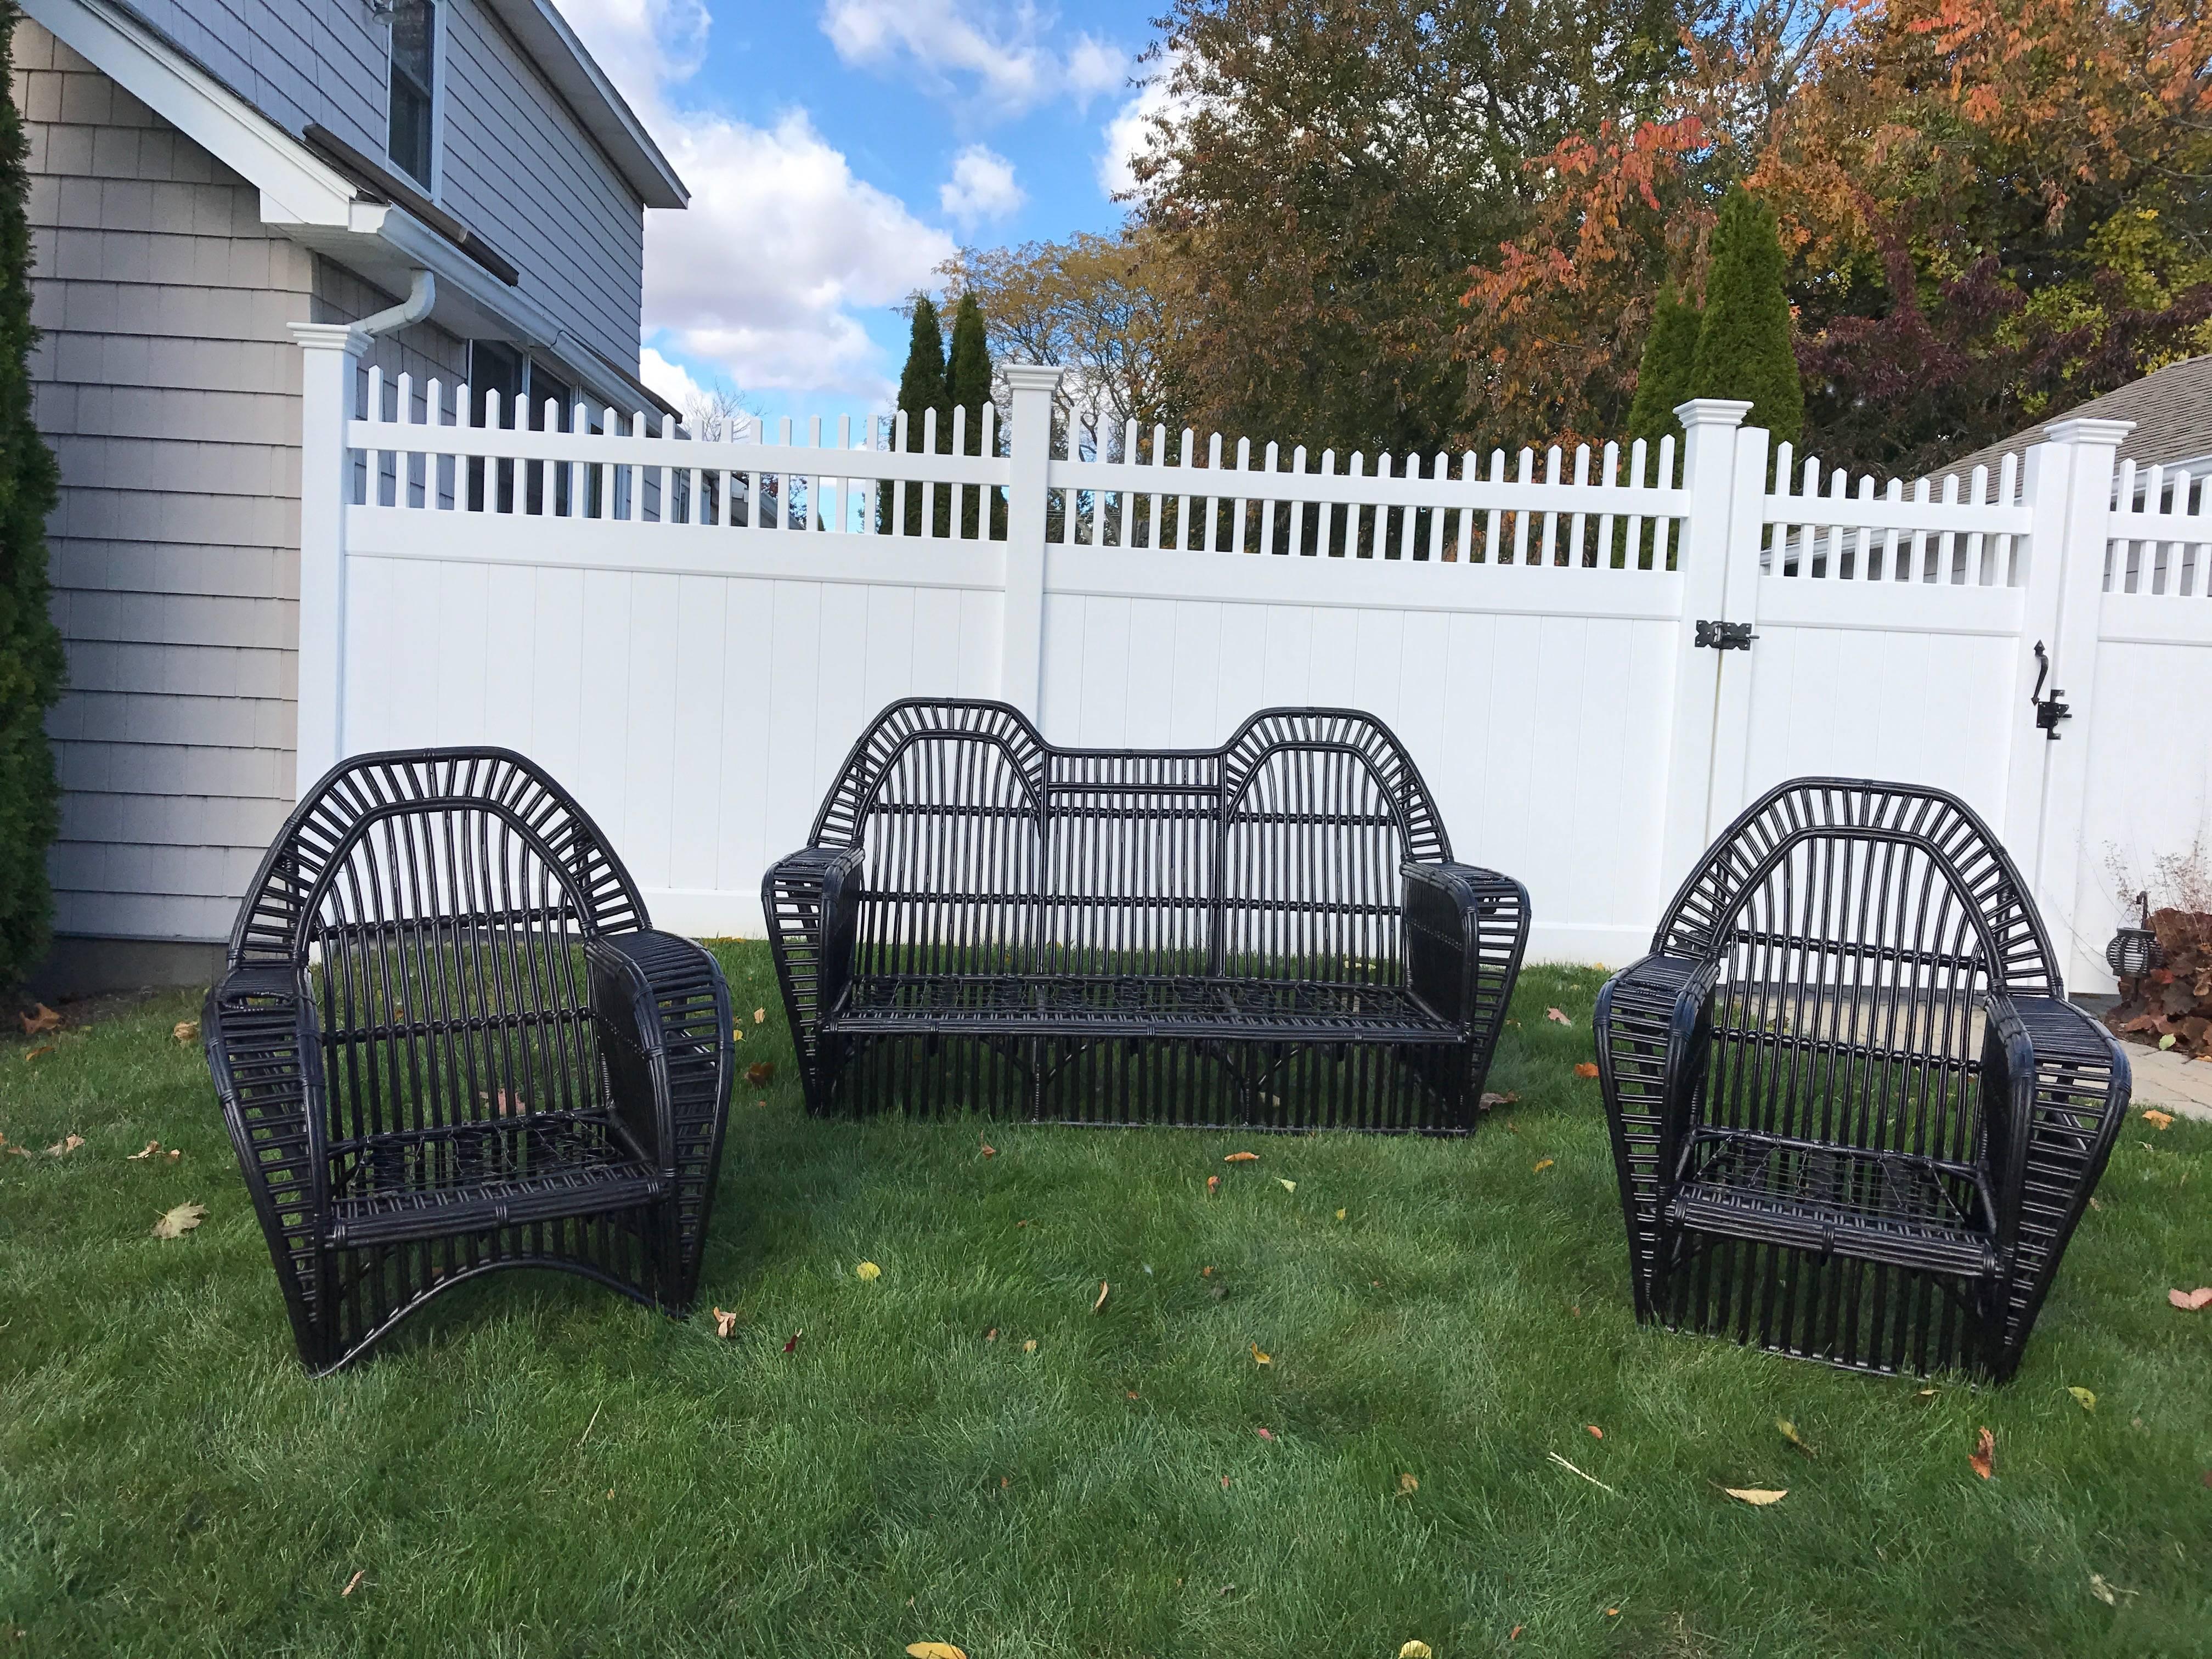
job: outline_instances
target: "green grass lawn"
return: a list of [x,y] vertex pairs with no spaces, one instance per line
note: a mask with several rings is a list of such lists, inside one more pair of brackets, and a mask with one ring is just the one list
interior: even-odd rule
[[[955,1642],[975,1659],[1031,1656],[1390,1656],[1417,1638],[1443,1659],[1470,1655],[2185,1655],[2212,1652],[2212,1316],[2170,1308],[2166,1290],[2212,1282],[2212,1129],[2130,1121],[2016,1381],[2002,1389],[1866,1379],[1635,1326],[1596,1083],[1579,1079],[1597,973],[1528,971],[1490,1086],[1521,1095],[1465,1142],[810,1121],[799,1106],[777,1012],[738,1052],[783,1060],[765,1103],[740,1084],[702,1297],[738,1316],[729,1340],[552,1273],[501,1275],[459,1289],[353,1370],[319,1383],[303,1376],[198,1050],[171,1037],[195,1001],[165,996],[53,1038],[0,1040],[0,1133],[34,1149],[82,1135],[72,1153],[0,1158],[0,1655],[696,1654],[896,1656],[914,1640]],[[776,1006],[763,948],[726,952],[739,1005]],[[208,1206],[204,1224],[174,1243],[149,1234],[159,1214],[186,1200]],[[1747,1508],[1721,1486],[1787,1488],[1778,1506]],[[1967,1463],[1981,1426],[1996,1434],[1996,1479]],[[1817,1457],[1786,1445],[1775,1419],[1792,1420]],[[125,1162],[150,1139],[184,1156]]]

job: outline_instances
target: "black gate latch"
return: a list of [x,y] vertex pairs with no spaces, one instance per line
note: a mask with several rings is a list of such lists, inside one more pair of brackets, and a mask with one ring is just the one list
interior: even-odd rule
[[1694,647],[1709,647],[1721,651],[1749,649],[1753,640],[1756,638],[1748,623],[1699,620],[1695,623]]
[[2034,645],[2034,653],[2039,663],[2039,675],[2030,700],[2036,711],[2036,726],[2045,733],[2047,740],[2058,741],[2062,736],[2056,727],[2060,720],[2072,718],[2070,705],[2061,700],[2064,695],[2063,688],[2053,687],[2048,698],[2042,695],[2044,686],[2051,673],[2051,663],[2043,642],[2039,641]]

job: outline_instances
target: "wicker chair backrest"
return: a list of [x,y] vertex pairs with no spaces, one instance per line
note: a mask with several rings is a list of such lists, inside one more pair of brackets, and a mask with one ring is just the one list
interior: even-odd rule
[[362,1139],[399,1130],[440,1130],[546,1112],[598,1110],[604,1091],[583,945],[591,936],[645,926],[643,902],[590,821],[563,792],[520,757],[494,750],[454,750],[411,757],[365,756],[334,769],[296,811],[269,855],[230,945],[233,965],[285,963],[304,976],[319,1020],[331,1159],[342,1164]]
[[1352,711],[1271,711],[1254,718],[1221,750],[1148,751],[1052,749],[1016,710],[997,703],[919,702],[893,704],[856,744],[815,825],[814,845],[862,848],[865,868],[855,971],[866,975],[1255,973],[1369,982],[1398,976],[1401,860],[1446,860],[1449,847],[1418,770],[1381,722]]

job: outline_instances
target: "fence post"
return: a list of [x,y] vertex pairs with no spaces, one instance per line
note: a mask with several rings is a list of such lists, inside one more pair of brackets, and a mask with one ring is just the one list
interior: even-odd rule
[[1000,697],[1036,719],[1042,714],[1042,640],[1046,530],[1054,396],[1063,371],[1054,365],[1014,364],[1004,371],[1012,392]]
[[1708,845],[1723,653],[1694,646],[1695,622],[1727,617],[1732,508],[1737,492],[1738,430],[1751,405],[1742,400],[1698,398],[1683,403],[1674,410],[1687,434],[1684,476],[1687,509],[1677,546],[1684,611],[1679,623],[1673,724],[1665,780],[1665,816],[1661,838],[1660,886],[1651,919]]
[[356,364],[367,339],[350,324],[293,324],[290,329],[302,352],[302,405],[295,762],[295,799],[302,796],[345,753],[343,708],[346,588],[346,514],[353,481],[344,428],[353,411]]
[[[2077,917],[2082,865],[2098,852],[2081,846],[2089,754],[2087,713],[2094,702],[2117,448],[2133,422],[2079,417],[2052,422],[2028,455],[2027,503],[2031,515],[2021,638],[2015,668],[2016,722],[2008,774],[2004,835],[2051,934],[2061,973],[2079,989],[2107,988],[2099,939],[2080,938]],[[2038,728],[2031,702],[2041,668],[2033,647],[2045,644],[2050,668],[2044,696],[2063,689],[2075,718],[2059,722],[2056,743]]]

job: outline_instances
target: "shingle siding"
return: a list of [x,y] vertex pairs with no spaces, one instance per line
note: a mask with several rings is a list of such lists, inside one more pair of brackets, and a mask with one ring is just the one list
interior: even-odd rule
[[[45,334],[33,361],[36,416],[61,465],[62,496],[48,526],[54,614],[68,647],[70,687],[48,722],[64,792],[62,832],[50,858],[63,933],[209,941],[226,937],[241,893],[292,799],[296,684],[300,355],[288,331],[293,321],[352,319],[393,301],[261,227],[258,193],[30,22],[15,34],[16,100],[27,114],[33,167],[33,317]],[[463,348],[443,332],[421,326],[375,349],[386,368],[456,374]]]

